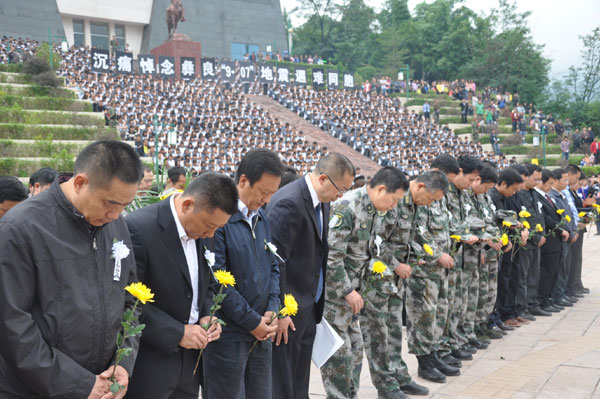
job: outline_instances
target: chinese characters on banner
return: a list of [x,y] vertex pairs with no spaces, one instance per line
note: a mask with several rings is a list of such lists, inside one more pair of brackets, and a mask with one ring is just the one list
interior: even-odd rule
[[[326,87],[330,89],[353,89],[355,86],[353,74],[348,72],[341,73],[336,70],[328,70],[322,67],[314,67],[310,73],[306,67],[282,65],[278,66],[268,63],[262,63],[256,66],[250,62],[244,61],[235,62],[229,61],[218,61],[212,58],[201,58],[199,65],[196,57],[180,57],[179,60],[171,56],[158,56],[158,62],[154,55],[139,54],[138,59],[138,66],[137,73],[147,76],[157,75],[164,79],[173,79],[176,75],[176,63],[179,62],[179,77],[184,80],[190,80],[200,77],[204,80],[215,80],[219,79],[226,82],[252,83],[257,79],[263,84],[270,84],[277,83],[283,85],[294,84],[298,86],[306,86],[310,84],[317,89],[322,89]],[[99,73],[112,71],[121,74],[135,74],[133,53],[117,51],[113,61],[108,50],[91,49],[91,68],[93,72]],[[313,79],[308,79],[311,73]]]
[[110,63],[109,50],[95,49],[91,49],[91,57],[92,71],[100,73],[104,72],[108,72],[110,67]]

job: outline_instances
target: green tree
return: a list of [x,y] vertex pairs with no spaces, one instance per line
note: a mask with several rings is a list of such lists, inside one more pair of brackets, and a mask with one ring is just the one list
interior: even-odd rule
[[340,63],[353,70],[367,59],[372,48],[374,40],[374,34],[372,26],[376,19],[375,13],[372,8],[365,5],[364,0],[351,0],[349,4],[344,8],[341,20],[335,28],[332,36],[333,46],[335,50],[335,54],[332,59],[333,63],[340,64]]

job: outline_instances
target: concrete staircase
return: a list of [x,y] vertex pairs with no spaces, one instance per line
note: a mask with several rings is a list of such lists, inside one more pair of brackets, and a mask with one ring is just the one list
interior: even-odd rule
[[307,141],[311,142],[315,141],[321,146],[325,146],[331,152],[339,152],[346,156],[351,160],[355,167],[360,167],[362,176],[372,176],[382,167],[369,158],[362,155],[334,137],[331,136],[316,126],[302,118],[267,96],[261,95],[247,95],[251,100],[266,110],[274,117],[278,119],[283,123],[287,123],[304,133]]

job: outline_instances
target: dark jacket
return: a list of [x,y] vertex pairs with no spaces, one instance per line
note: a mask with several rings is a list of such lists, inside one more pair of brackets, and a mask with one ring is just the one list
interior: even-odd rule
[[233,215],[225,226],[217,230],[214,237],[215,247],[215,267],[230,271],[234,275],[236,282],[235,287],[229,287],[223,290],[227,295],[222,304],[222,309],[218,314],[227,324],[224,328],[220,341],[235,340],[245,340],[250,341],[255,339],[249,332],[257,327],[266,311],[278,312],[280,291],[279,282],[279,268],[276,258],[266,247],[265,241],[272,242],[269,224],[264,211],[260,208],[257,214],[252,220],[252,230],[240,211]]
[[570,239],[573,238],[576,233],[576,228],[570,205],[565,197],[563,197],[563,194],[552,188],[548,194],[554,203],[557,209],[564,209],[564,213],[561,215],[563,219],[567,215],[571,218],[571,222],[565,223],[563,229],[569,232]]
[[562,229],[555,227],[561,223],[561,216],[556,213],[557,207],[543,195],[536,191],[535,194],[538,204],[538,209],[540,209],[545,221],[545,233],[547,236],[547,241],[541,248],[541,253],[553,253],[560,252],[562,247]]
[[[303,177],[283,187],[274,194],[267,207],[267,214],[273,237],[273,242],[279,250],[279,254],[286,262],[279,262],[280,270],[280,285],[282,294],[291,293],[296,299],[299,305],[298,317],[294,320],[297,330],[301,329],[296,322],[301,317],[302,313],[309,314],[314,305],[319,279],[319,271],[323,270],[324,286],[326,286],[326,267],[329,248],[327,243],[329,212],[330,208],[329,203],[323,203],[323,227],[322,239],[318,235],[316,218],[309,190]],[[321,320],[324,307],[324,293],[316,305],[317,323]]]
[[[136,210],[125,218],[130,231],[137,265],[138,278],[155,292],[155,302],[144,306],[140,322],[147,324],[141,338],[138,358],[127,394],[127,398],[163,398],[170,397],[183,374],[189,375],[190,382],[199,386],[200,380],[199,373],[193,376],[194,364],[186,364],[182,359],[182,350],[186,355],[185,359],[197,359],[199,351],[180,348],[179,344],[184,334],[184,330],[190,316],[193,295],[191,279],[187,262],[178,232],[176,222],[171,211],[169,198],[158,203]],[[214,292],[211,287],[210,270],[204,257],[205,247],[212,251],[209,240],[197,239],[196,244],[198,259],[198,296],[199,318],[209,315]]]
[[[133,297],[124,290],[125,285],[137,281],[133,251],[123,261],[119,282],[112,279],[116,260],[111,259],[113,240],[123,241],[128,248],[132,248],[127,228],[122,218],[98,228],[90,226],[66,198],[56,180],[49,190],[16,206],[0,220],[0,398],[87,398],[95,382],[95,375],[107,370],[113,361],[125,305],[133,304]],[[137,340],[128,343],[134,350],[132,355],[120,362],[131,375],[137,352]]]
[[536,232],[536,225],[540,224],[543,228],[544,224],[543,216],[539,213],[539,209],[532,190],[522,190],[516,193],[516,198],[522,210],[525,210],[532,215],[528,218],[519,218],[519,220],[525,220],[530,224],[529,235],[526,247],[528,249],[536,249],[542,237],[542,233]]

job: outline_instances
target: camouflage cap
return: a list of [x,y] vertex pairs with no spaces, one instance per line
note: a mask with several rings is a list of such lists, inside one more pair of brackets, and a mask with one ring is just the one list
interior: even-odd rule
[[501,223],[503,222],[507,222],[511,224],[512,225],[516,225],[518,224],[517,215],[515,211],[509,210],[497,210],[496,213],[496,217]]
[[471,234],[476,236],[481,240],[485,240],[493,237],[486,231],[486,226],[484,221],[476,217],[468,216],[465,221],[469,229]]

